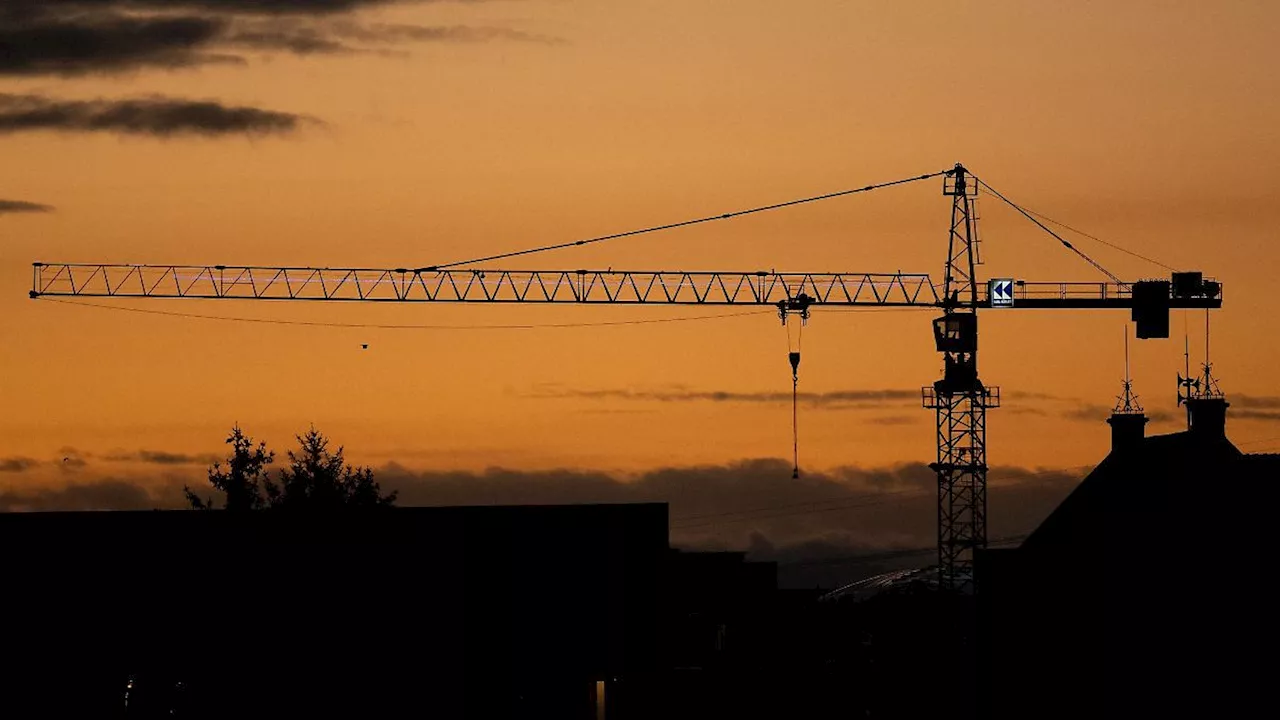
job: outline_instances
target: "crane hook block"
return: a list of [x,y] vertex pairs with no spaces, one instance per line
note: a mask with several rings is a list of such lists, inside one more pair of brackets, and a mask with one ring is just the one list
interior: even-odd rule
[[800,361],[800,352],[789,352],[789,361],[794,375],[798,374],[798,368]]

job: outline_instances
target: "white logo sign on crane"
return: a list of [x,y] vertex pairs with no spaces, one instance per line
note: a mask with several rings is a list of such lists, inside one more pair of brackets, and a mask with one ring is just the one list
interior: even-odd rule
[[989,287],[989,297],[991,307],[1014,307],[1014,279],[991,279]]

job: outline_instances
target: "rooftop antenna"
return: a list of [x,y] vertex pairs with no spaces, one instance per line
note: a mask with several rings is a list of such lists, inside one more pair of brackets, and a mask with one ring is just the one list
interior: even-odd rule
[[1130,372],[1128,336],[1128,325],[1126,325],[1124,332],[1125,356],[1125,375],[1122,395],[1118,396],[1116,406],[1113,410],[1113,414],[1143,414],[1143,409],[1139,403],[1138,397],[1133,391],[1133,384]]
[[[1205,327],[1205,346],[1206,352],[1205,359],[1201,366],[1203,372],[1201,376],[1194,378],[1190,377],[1189,348],[1189,333],[1184,329],[1184,350],[1185,376],[1180,374],[1178,378],[1179,382],[1178,404],[1182,405],[1193,399],[1219,399],[1223,396],[1216,379],[1212,375],[1210,357],[1210,333],[1209,314],[1206,310]],[[1187,414],[1188,429],[1191,429],[1191,408],[1188,403]]]
[[1212,375],[1211,371],[1212,365],[1210,361],[1210,314],[1206,309],[1205,318],[1205,346],[1206,350],[1205,359],[1203,365],[1202,392],[1201,396],[1209,398],[1221,398],[1223,395],[1218,385],[1217,381]]
[[[1190,376],[1189,351],[1189,337],[1186,329],[1184,316],[1184,367],[1185,377],[1182,373],[1178,375],[1178,383],[1179,387],[1177,405],[1181,406],[1197,394],[1201,381]],[[1191,406],[1187,405],[1187,430],[1191,430]]]

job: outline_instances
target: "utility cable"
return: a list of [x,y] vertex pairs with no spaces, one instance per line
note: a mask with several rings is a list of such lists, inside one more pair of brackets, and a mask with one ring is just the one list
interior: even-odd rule
[[1113,282],[1123,285],[1123,281],[1051,229],[1030,213],[1004,196],[984,181],[975,177],[978,183],[1057,240],[1065,247],[1078,255],[1095,268],[1110,278]]
[[587,323],[565,323],[506,325],[438,325],[341,323],[317,321],[297,321],[261,318],[217,316],[116,306],[87,302],[71,301],[42,297],[41,301],[84,307],[182,318],[267,324],[335,328],[373,329],[438,330],[512,330],[580,328],[686,322],[774,314],[772,310],[764,310],[696,316]]
[[846,190],[792,200],[773,204],[623,232],[579,240],[530,248],[419,268],[418,271],[436,271],[448,268],[586,245],[722,220],[730,219],[834,198],[846,196],[942,176],[953,171],[948,170]]

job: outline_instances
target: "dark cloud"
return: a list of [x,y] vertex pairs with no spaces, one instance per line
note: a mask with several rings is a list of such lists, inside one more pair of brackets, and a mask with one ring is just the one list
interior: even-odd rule
[[[659,469],[624,478],[598,472],[572,470],[528,472],[495,469],[483,472],[415,472],[390,464],[377,473],[384,488],[399,490],[402,505],[535,504],[598,502],[667,502],[671,507],[672,542],[684,547],[747,549],[757,533],[779,547],[821,542],[839,554],[927,547],[936,541],[936,476],[925,464],[915,463],[883,468],[844,467],[822,472],[802,472],[798,480],[791,479],[791,463],[780,459],[762,459],[719,465]],[[992,537],[1024,533],[1035,527],[1077,483],[1085,469],[1041,470],[1021,468],[992,468],[988,479]]]
[[167,500],[153,495],[140,485],[125,480],[106,479],[82,484],[72,484],[55,488],[38,488],[19,491],[10,490],[0,494],[0,511],[7,512],[40,511],[138,510],[151,509],[161,505],[170,505]]
[[39,460],[18,456],[16,457],[0,458],[0,473],[21,473],[26,471],[41,464]]
[[[791,462],[779,459],[755,459],[720,465],[661,468],[628,477],[591,470],[524,471],[498,468],[482,471],[414,471],[393,463],[375,471],[383,490],[397,490],[401,506],[433,506],[668,502],[672,543],[679,548],[746,550],[755,558],[822,568],[788,572],[795,582],[831,584],[864,576],[896,563],[919,564],[931,562],[927,550],[936,542],[936,477],[924,463],[872,468],[848,466],[821,472],[802,471],[800,479],[791,479]],[[186,476],[147,482],[128,482],[115,478],[54,488],[32,489],[0,495],[0,510],[148,509],[184,507],[182,485],[187,482],[202,495],[214,495],[197,472],[188,470]],[[989,473],[990,537],[1009,537],[1029,532],[1074,488],[1086,468],[1047,470],[996,466]]]
[[15,213],[43,213],[54,212],[54,207],[47,205],[22,201],[6,200],[0,199],[0,215]]
[[300,55],[367,52],[371,46],[418,42],[479,43],[501,41],[546,44],[563,44],[562,39],[499,27],[445,26],[425,26],[398,24],[378,24],[364,25],[352,22],[320,22],[291,19],[272,19],[240,22],[221,39],[228,46],[289,52]]
[[[802,472],[800,479],[791,479],[791,462],[780,459],[756,459],[718,465],[659,468],[629,477],[589,470],[526,471],[498,468],[481,471],[414,471],[391,462],[375,472],[384,490],[398,490],[402,506],[496,505],[661,502],[670,504],[673,537],[681,544],[702,547],[719,543],[745,549],[756,531],[783,545],[819,539],[846,548],[890,549],[928,545],[935,536],[935,474],[923,463],[873,468],[847,466],[820,472]],[[989,477],[994,532],[1024,531],[1035,525],[1078,480],[1081,470],[1038,470],[1022,468],[992,468]],[[131,483],[134,489],[120,496],[131,503],[109,507],[134,508],[138,497],[149,496],[158,504],[146,507],[182,507],[181,485],[185,482],[205,488],[201,477],[193,472],[183,478]],[[10,502],[50,509],[74,509],[77,505],[57,506],[60,489],[42,489],[11,497]],[[120,492],[121,479],[102,480],[110,486],[93,497],[105,498]],[[67,485],[71,492],[85,494],[94,483]],[[165,458],[194,460],[196,456],[162,453]]]
[[183,135],[218,136],[236,134],[286,133],[297,129],[308,117],[250,107],[227,106],[215,101],[197,101],[156,96],[121,100],[64,100],[35,95],[0,94],[0,135],[26,131],[107,132],[164,137]]
[[141,450],[133,453],[114,453],[104,456],[103,459],[110,462],[129,462],[162,465],[210,465],[223,459],[214,454],[194,454],[176,453],[161,451]]
[[476,2],[480,0],[5,0],[5,11],[17,16],[56,15],[70,15],[92,12],[110,11],[118,12],[157,11],[203,11],[220,14],[327,15],[348,12],[367,7],[395,4],[427,4],[451,2],[461,3]]
[[[579,390],[556,387],[547,387],[529,396],[543,398],[572,398],[662,402],[693,402],[697,401],[739,403],[792,403],[792,393],[776,392],[701,391],[679,388],[664,390],[639,390],[617,389]],[[821,393],[799,392],[796,397],[801,403],[819,407],[840,408],[863,407],[879,407],[920,401],[920,390],[884,389],[866,390],[844,390]]]
[[41,13],[25,21],[11,19],[0,24],[0,74],[17,75],[55,74],[72,75],[113,72],[144,67],[179,68],[227,59],[198,52],[222,34],[225,28],[225,21],[199,17],[139,16],[78,13],[64,18]]
[[247,48],[284,51],[299,55],[320,54],[331,54],[355,52],[356,48],[347,44],[316,26],[293,23],[273,22],[267,23],[242,25],[224,37],[225,42],[230,45]]
[[244,63],[245,59],[231,52],[238,48],[306,55],[364,51],[360,44],[505,41],[556,44],[561,40],[502,27],[442,26],[438,27],[395,24],[364,25],[342,17],[358,8],[385,3],[367,1],[319,2],[187,1],[100,0],[35,2],[11,2],[0,9],[0,75],[76,75],[117,73],[149,68],[176,69],[216,63]]

